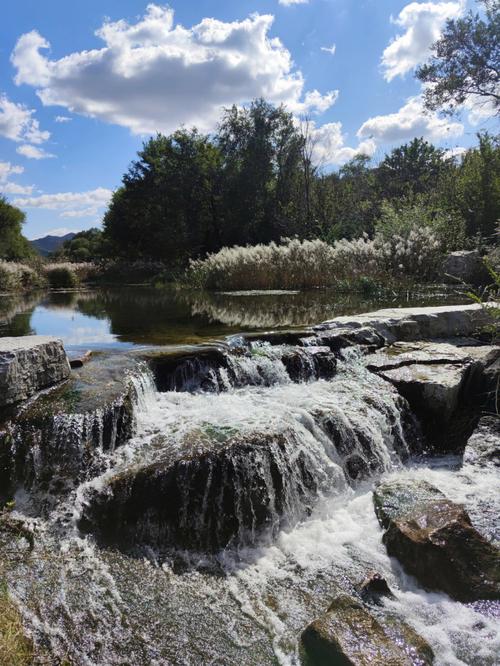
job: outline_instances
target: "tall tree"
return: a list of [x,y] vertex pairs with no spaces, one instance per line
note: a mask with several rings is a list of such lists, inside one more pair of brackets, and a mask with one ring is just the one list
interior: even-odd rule
[[424,103],[429,110],[439,110],[451,113],[466,102],[475,105],[490,105],[493,113],[500,114],[500,0],[482,0],[485,10],[485,16],[481,17],[478,13],[469,12],[465,17],[448,21],[442,36],[432,47],[432,56],[429,62],[421,66],[416,73],[419,80],[427,85],[424,91]]
[[19,260],[29,258],[34,256],[35,252],[29,242],[22,234],[22,226],[25,221],[25,214],[18,208],[8,203],[5,197],[0,196],[0,258],[10,260]]

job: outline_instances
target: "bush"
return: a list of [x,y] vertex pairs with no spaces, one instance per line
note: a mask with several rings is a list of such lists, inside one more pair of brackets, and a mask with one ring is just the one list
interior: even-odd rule
[[20,615],[16,607],[10,598],[7,591],[7,587],[4,581],[0,579],[0,666],[27,666],[33,663],[33,645],[29,638],[25,635]]
[[186,281],[194,287],[221,290],[270,289],[302,289],[318,287],[350,285],[365,288],[364,284],[386,283],[396,280],[400,283],[402,279],[420,281],[434,278],[437,273],[441,253],[440,245],[431,230],[425,228],[418,230],[414,229],[405,237],[397,235],[388,238],[378,235],[372,240],[366,235],[351,241],[344,239],[330,245],[321,240],[301,241],[294,239],[284,239],[281,244],[272,243],[265,245],[226,248],[203,259],[191,261],[185,277]]
[[0,293],[25,291],[43,287],[45,284],[44,278],[32,267],[22,263],[10,262],[0,260]]
[[50,287],[54,289],[73,288],[80,283],[75,271],[68,267],[61,265],[62,266],[53,267],[45,271],[49,281]]

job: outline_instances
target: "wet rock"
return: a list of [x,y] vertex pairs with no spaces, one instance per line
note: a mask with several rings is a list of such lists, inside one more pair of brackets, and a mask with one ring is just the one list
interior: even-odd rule
[[500,551],[475,530],[466,511],[446,498],[440,491],[428,483],[400,480],[383,483],[377,487],[374,493],[375,510],[380,523],[386,529],[383,538],[388,554],[397,558],[408,573],[412,575],[426,588],[443,591],[456,600],[467,602],[482,599],[500,599]]
[[273,535],[285,524],[294,522],[309,512],[317,492],[314,470],[302,452],[297,455],[298,444],[291,433],[258,433],[243,435],[228,432],[224,441],[223,432],[218,443],[213,437],[204,440],[195,433],[183,453],[163,450],[160,461],[125,470],[110,478],[106,488],[91,495],[80,522],[81,529],[94,532],[102,543],[129,547],[135,544],[152,546],[161,550],[169,547],[214,552],[226,547],[253,543],[257,535],[267,532]]
[[492,464],[500,467],[500,417],[496,415],[482,417],[473,433],[467,442],[464,452],[463,461],[464,464],[478,465],[482,466]]
[[431,447],[441,450],[459,450],[463,447],[475,424],[485,393],[485,370],[500,357],[500,347],[483,345],[473,345],[470,340],[459,340],[455,346],[447,342],[396,343],[380,353],[374,354],[366,359],[368,367],[393,384],[408,401],[414,413],[418,416]]
[[390,589],[385,578],[376,572],[371,572],[359,587],[359,592],[362,599],[367,603],[378,604],[382,603],[383,598],[394,598],[394,595]]
[[463,283],[475,285],[486,285],[491,282],[491,278],[484,264],[483,259],[477,250],[465,251],[451,252],[445,259],[442,266],[442,275],[444,281],[452,284]]
[[329,379],[335,375],[337,360],[328,347],[324,346],[312,346],[305,349],[299,348],[291,348],[286,350],[281,357],[281,359],[291,380],[296,382],[322,378]]
[[24,336],[22,337],[8,337],[0,338],[0,408],[17,403],[30,397],[41,390],[54,385],[68,378],[70,374],[70,367],[61,340],[47,336]]
[[89,350],[83,353],[79,352],[69,352],[68,356],[71,369],[75,369],[80,368],[91,359],[92,355],[92,351]]
[[17,484],[53,493],[63,492],[87,474],[94,474],[100,469],[102,452],[113,450],[132,436],[134,424],[133,406],[135,398],[135,388],[131,378],[134,373],[139,373],[137,363],[123,354],[95,354],[90,362],[72,372],[71,378],[65,383],[39,395],[33,400],[17,409],[0,430],[0,477],[6,490],[4,497],[10,495]]
[[411,666],[419,664],[423,666],[433,663],[433,652],[425,641],[406,625],[407,631],[393,630],[393,638],[379,620],[365,609],[358,601],[346,595],[340,595],[334,600],[325,614],[308,625],[301,635],[301,645],[307,666],[326,666],[332,664],[351,666]]

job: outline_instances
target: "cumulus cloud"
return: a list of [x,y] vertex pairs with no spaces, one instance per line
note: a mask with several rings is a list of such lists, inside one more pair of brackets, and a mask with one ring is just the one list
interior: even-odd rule
[[336,122],[326,123],[318,127],[313,121],[310,121],[308,131],[312,147],[312,161],[321,166],[336,166],[341,165],[350,160],[357,155],[361,154],[365,154],[370,157],[375,153],[376,145],[373,140],[369,139],[359,142],[357,147],[353,148],[346,145],[346,138],[342,130],[342,122]]
[[59,212],[59,217],[66,218],[73,218],[94,216],[109,203],[112,194],[111,190],[104,188],[98,188],[93,190],[82,192],[67,192],[51,194],[43,194],[38,196],[26,198],[18,198],[14,200],[14,204],[23,208],[32,208],[50,210]]
[[285,6],[289,6],[301,4],[308,4],[309,0],[279,0],[279,4]]
[[381,115],[370,118],[361,126],[357,133],[358,139],[363,140],[371,139],[378,143],[390,143],[403,142],[412,138],[422,136],[428,140],[438,142],[448,138],[462,135],[464,130],[462,123],[439,117],[437,114],[429,114],[424,111],[423,105],[420,95],[409,99],[397,112],[385,115]]
[[242,104],[261,96],[274,103],[285,102],[293,112],[320,113],[333,104],[336,98],[336,92],[306,91],[304,77],[294,66],[291,56],[280,40],[269,35],[274,16],[254,14],[241,21],[227,22],[206,18],[189,29],[174,23],[174,13],[171,8],[150,4],[144,16],[135,23],[125,21],[107,22],[95,33],[104,43],[103,48],[73,53],[59,60],[51,60],[42,52],[50,46],[36,31],[21,35],[10,58],[16,70],[16,82],[35,86],[44,105],[59,105],[72,111],[124,126],[137,134],[172,131],[180,125],[195,125],[205,131],[215,128],[222,106]]
[[24,168],[21,166],[13,165],[9,162],[0,162],[0,191],[4,194],[23,194],[27,195],[31,194],[33,190],[33,186],[26,186],[10,181],[10,177],[24,173]]
[[382,66],[386,80],[390,81],[397,76],[402,76],[427,59],[429,55],[429,49],[440,37],[444,26],[447,20],[459,17],[465,9],[465,0],[457,0],[449,2],[412,2],[404,7],[396,19],[391,18],[392,22],[405,30],[405,32],[396,37],[385,49],[382,56]]
[[67,123],[71,121],[72,119],[72,118],[65,116],[59,115],[55,117],[55,122],[58,123]]
[[445,151],[445,156],[448,158],[453,158],[458,160],[459,161],[467,151],[467,148],[460,146],[456,146]]
[[40,130],[39,122],[33,118],[34,110],[28,108],[21,104],[17,104],[9,100],[5,94],[0,94],[0,135],[11,140],[18,142],[27,142],[36,144],[40,144],[49,139],[50,132]]
[[27,144],[23,144],[16,149],[17,153],[29,159],[42,160],[40,159],[54,158],[54,155],[42,149],[32,145]]

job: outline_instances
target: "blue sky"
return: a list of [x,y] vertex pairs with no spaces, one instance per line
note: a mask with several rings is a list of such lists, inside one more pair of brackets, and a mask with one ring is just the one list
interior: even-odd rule
[[487,109],[466,108],[460,116],[451,120],[423,114],[420,99],[421,88],[413,75],[414,67],[425,60],[430,44],[438,37],[447,18],[456,17],[468,9],[466,0],[407,2],[403,0],[173,0],[169,5],[131,0],[88,0],[84,2],[17,0],[3,6],[0,33],[0,191],[27,213],[26,234],[29,238],[98,226],[110,195],[145,138],[156,131],[171,132],[182,123],[209,132],[214,127],[222,107],[263,96],[277,103],[284,102],[297,117],[310,117],[316,137],[316,159],[327,169],[336,168],[360,151],[379,159],[393,146],[420,135],[456,153],[475,143],[475,132],[493,127]]

